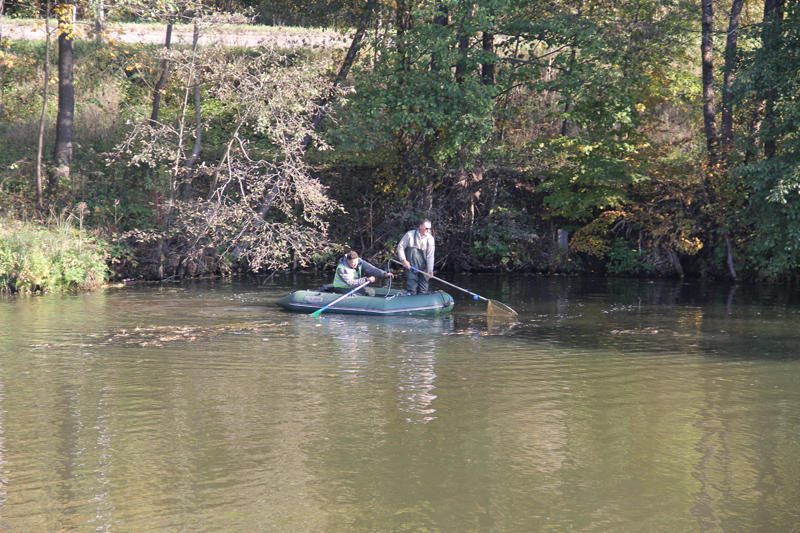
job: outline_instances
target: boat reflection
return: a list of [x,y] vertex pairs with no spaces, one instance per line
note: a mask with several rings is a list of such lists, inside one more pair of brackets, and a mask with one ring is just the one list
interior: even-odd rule
[[[332,340],[341,378],[347,383],[353,385],[368,379],[370,370],[377,366],[396,372],[396,376],[387,382],[395,383],[397,392],[397,408],[407,423],[427,423],[436,419],[435,401],[437,352],[440,336],[452,334],[454,325],[453,317],[431,318],[397,317],[387,318],[373,317],[333,316],[324,319],[320,325],[324,333]],[[385,360],[383,365],[374,365],[377,359]]]

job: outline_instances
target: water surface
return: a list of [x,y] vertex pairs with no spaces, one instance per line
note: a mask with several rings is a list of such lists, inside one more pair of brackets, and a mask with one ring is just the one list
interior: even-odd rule
[[456,311],[451,317],[434,319],[293,315],[274,307],[274,301],[290,290],[318,282],[304,277],[258,282],[207,283],[111,290],[94,294],[0,299],[0,531],[115,530],[207,531],[690,531],[795,530],[800,522],[800,336],[800,300],[784,289],[713,286],[675,282],[603,281],[568,278],[452,276],[447,279],[509,304],[520,312],[518,324],[487,321],[485,307],[454,292]]

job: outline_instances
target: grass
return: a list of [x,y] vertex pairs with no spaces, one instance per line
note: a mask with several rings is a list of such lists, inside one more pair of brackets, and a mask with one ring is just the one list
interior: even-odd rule
[[87,291],[101,287],[106,282],[107,274],[105,244],[82,229],[74,227],[76,216],[70,216],[54,220],[48,225],[5,219],[0,219],[0,292],[21,293],[42,293],[80,290]]

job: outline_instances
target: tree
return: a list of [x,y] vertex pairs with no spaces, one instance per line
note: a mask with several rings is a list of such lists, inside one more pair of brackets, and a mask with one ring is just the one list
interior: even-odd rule
[[433,195],[452,176],[451,171],[462,165],[471,166],[491,132],[494,87],[482,83],[476,68],[480,61],[481,48],[474,46],[479,30],[475,22],[478,17],[471,2],[425,3],[399,2],[392,19],[396,35],[391,32],[378,36],[371,43],[379,60],[360,67],[354,99],[349,100],[347,110],[354,116],[364,117],[353,132],[353,144],[359,152],[380,146],[391,146],[392,150],[386,162],[401,202],[408,202],[418,209],[427,210],[436,202]]
[[43,208],[43,165],[42,161],[43,155],[44,137],[47,113],[50,78],[50,51],[51,35],[49,19],[51,13],[49,0],[46,1],[45,21],[45,52],[42,94],[42,108],[39,120],[39,126],[37,146],[36,171],[36,202],[39,209]]
[[[766,0],[764,10],[764,28],[762,34],[762,48],[766,51],[780,50],[783,18],[783,0]],[[775,108],[777,97],[777,88],[772,85],[765,88],[764,97],[765,104],[764,119],[764,155],[767,160],[775,156],[776,150],[775,119]]]
[[702,65],[703,105],[704,128],[709,165],[712,169],[718,161],[717,149],[718,145],[718,136],[716,122],[716,111],[713,66],[714,61],[713,32],[713,0],[701,0],[702,12],[702,36],[701,43]]
[[162,94],[165,90],[168,81],[170,68],[169,52],[171,48],[172,36],[173,28],[174,24],[171,18],[166,22],[166,29],[163,56],[160,63],[160,68],[161,72],[153,90],[152,109],[150,118],[150,122],[157,123],[159,119],[161,99]]
[[[4,21],[5,15],[5,0],[0,0],[0,21]],[[2,29],[2,25],[0,25],[0,43],[2,43],[3,37]],[[0,72],[0,86],[2,86],[3,77]],[[3,110],[3,106],[0,101],[0,114]]]
[[733,0],[731,7],[724,56],[724,75],[722,99],[722,111],[721,122],[723,150],[727,153],[731,151],[733,140],[733,90],[735,75],[738,43],[739,25],[744,0]]
[[106,0],[88,0],[88,8],[93,20],[95,39],[98,43],[102,42],[106,22],[107,10]]
[[[333,101],[337,95],[340,87],[345,81],[361,47],[370,20],[377,4],[376,0],[367,0],[356,31],[336,76],[325,92],[321,93],[315,103],[313,113],[310,119],[310,129],[303,138],[301,151],[306,152],[310,146],[313,138]],[[259,216],[264,218],[272,206],[283,184],[278,180],[264,198],[258,211]]]
[[[165,265],[161,275],[193,275],[203,262],[208,249],[215,250],[228,261],[235,259],[247,264],[252,270],[283,268],[295,261],[305,265],[330,249],[326,234],[326,215],[339,207],[326,196],[324,187],[313,177],[305,157],[307,137],[323,149],[327,146],[313,131],[313,121],[326,97],[334,96],[322,74],[331,64],[324,62],[309,63],[298,57],[270,51],[235,54],[219,46],[195,46],[191,49],[177,50],[170,56],[175,79],[181,81],[183,98],[179,108],[170,110],[169,116],[178,116],[173,122],[141,120],[116,152],[116,160],[132,166],[170,169],[169,196],[179,186],[185,193],[172,195],[172,211],[156,234],[149,238],[178,257],[170,271]],[[198,118],[199,104],[195,99],[195,147],[189,151],[191,115],[189,101],[200,91],[209,107],[208,113]],[[203,156],[198,149],[198,128],[212,130],[219,145],[215,152]],[[197,21],[197,30],[212,22],[210,14]],[[264,198],[272,196],[268,210],[263,210]]]
[[75,34],[75,7],[72,0],[66,0],[56,5],[55,10],[58,20],[58,39],[59,55],[58,64],[59,80],[58,109],[56,127],[56,138],[54,150],[54,157],[56,166],[55,173],[51,175],[50,187],[54,190],[59,178],[69,179],[73,155],[73,145],[75,96],[73,75],[74,65],[74,58],[73,41]]
[[800,187],[800,144],[797,137],[797,121],[800,116],[800,104],[795,96],[800,93],[800,7],[797,2],[768,1],[764,3],[763,19],[754,36],[760,39],[760,47],[744,56],[742,74],[737,80],[741,91],[748,99],[747,111],[753,115],[747,158],[733,170],[732,177],[743,182],[748,200],[739,222],[748,235],[744,245],[753,273],[759,277],[773,279],[794,278],[800,265],[800,203],[796,200]]

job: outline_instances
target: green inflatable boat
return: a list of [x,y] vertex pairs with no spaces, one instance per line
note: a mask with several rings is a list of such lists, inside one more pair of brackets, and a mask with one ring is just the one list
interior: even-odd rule
[[[425,294],[409,295],[402,295],[403,290],[382,288],[374,288],[375,295],[371,296],[354,294],[343,299],[324,311],[326,313],[334,313],[385,316],[437,316],[449,313],[454,305],[453,298],[448,293],[441,291],[436,291]],[[339,298],[343,294],[325,290],[300,290],[293,292],[278,300],[277,304],[291,312],[311,313]]]

